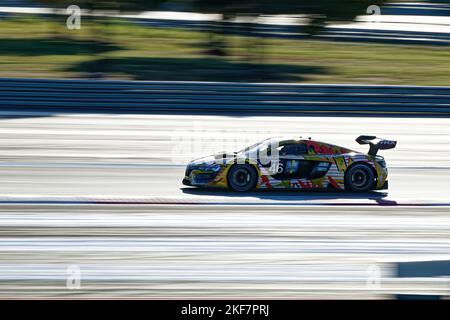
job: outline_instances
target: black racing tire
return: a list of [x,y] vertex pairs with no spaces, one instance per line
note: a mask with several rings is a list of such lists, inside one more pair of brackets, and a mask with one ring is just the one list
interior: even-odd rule
[[357,192],[367,192],[374,189],[375,181],[375,176],[371,167],[366,164],[362,163],[356,163],[347,170],[345,174],[345,187],[346,191]]
[[256,169],[252,165],[246,164],[234,164],[230,169],[228,173],[228,185],[231,190],[239,192],[246,192],[255,189],[258,177]]

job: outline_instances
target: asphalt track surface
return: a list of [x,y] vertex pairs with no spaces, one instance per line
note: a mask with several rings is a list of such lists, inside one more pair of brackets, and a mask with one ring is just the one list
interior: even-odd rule
[[[447,278],[400,279],[396,277],[395,262],[410,260],[450,260],[450,119],[440,118],[294,117],[64,114],[7,112],[0,115],[0,298],[30,297],[84,298],[105,297],[164,298],[384,298],[399,293],[450,294]],[[190,159],[224,150],[236,150],[270,136],[301,135],[364,151],[354,140],[358,134],[371,134],[399,141],[396,149],[382,152],[390,168],[389,191],[364,194],[313,192],[255,192],[244,195],[218,190],[204,190],[181,186],[185,165]],[[74,269],[81,272],[81,289],[68,289],[67,283]]]

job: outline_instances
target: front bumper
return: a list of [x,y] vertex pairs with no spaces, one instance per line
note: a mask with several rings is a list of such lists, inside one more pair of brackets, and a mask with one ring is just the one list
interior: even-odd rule
[[182,181],[182,184],[187,186],[191,186],[192,185],[190,180],[189,179],[185,177]]
[[208,186],[214,183],[217,175],[217,173],[213,172],[214,173],[206,172],[202,172],[200,173],[192,173],[188,176],[185,176],[185,177],[182,182],[186,185],[195,186]]
[[183,184],[189,186],[197,186],[201,187],[218,186],[222,186],[223,182],[224,172],[226,171],[224,166],[221,166],[214,163],[190,163],[186,168],[184,177],[182,181]]

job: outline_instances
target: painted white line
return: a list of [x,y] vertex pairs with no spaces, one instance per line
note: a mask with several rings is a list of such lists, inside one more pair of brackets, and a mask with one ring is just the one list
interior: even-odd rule
[[[114,196],[92,197],[41,196],[37,195],[33,196],[16,196],[0,195],[0,205],[7,205],[11,204],[24,205],[204,205],[255,206],[360,206],[388,206],[392,207],[407,206],[450,206],[450,202],[440,201],[420,201],[413,199],[398,201],[382,198],[375,195],[360,199],[350,198],[351,195],[343,194],[341,196],[334,194],[327,195],[326,193],[315,194],[299,193],[298,196],[285,196],[277,194],[271,199],[258,199],[257,197],[237,195],[228,197],[214,196],[193,197],[187,196],[171,197],[163,196],[141,197],[129,197],[123,198]],[[270,196],[269,192],[261,192],[261,195]]]

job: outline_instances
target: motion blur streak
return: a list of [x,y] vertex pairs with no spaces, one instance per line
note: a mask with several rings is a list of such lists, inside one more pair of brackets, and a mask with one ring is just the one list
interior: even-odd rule
[[[134,297],[171,298],[182,297],[361,298],[378,298],[401,292],[410,292],[449,295],[448,281],[444,278],[410,279],[398,280],[391,262],[407,259],[450,259],[450,231],[449,206],[423,207],[297,206],[310,200],[326,203],[331,199],[344,199],[348,204],[380,198],[405,204],[420,202],[427,204],[444,203],[449,200],[450,156],[450,119],[388,118],[239,117],[227,116],[126,115],[32,114],[6,113],[0,121],[0,198],[23,198],[23,204],[0,204],[0,297]],[[300,193],[253,193],[243,196],[220,191],[195,190],[181,185],[185,162],[208,152],[221,151],[225,144],[239,149],[270,134],[309,136],[365,152],[354,140],[358,134],[371,134],[398,140],[398,149],[382,152],[390,169],[390,190],[386,193],[375,193],[368,195]],[[75,197],[199,199],[223,201],[232,198],[235,205],[179,205],[171,204],[137,205],[27,204],[27,199],[58,196]],[[66,286],[67,266],[78,265],[81,273],[81,289],[68,290]],[[180,141],[193,143],[184,154],[175,152]],[[373,271],[378,269],[380,280],[379,285],[373,285]],[[249,202],[270,204],[263,207]]]
[[[445,278],[414,281],[403,281],[393,278],[393,270],[389,264],[381,263],[401,259],[445,257],[450,249],[448,235],[450,224],[446,208],[385,210],[379,209],[338,208],[331,213],[329,208],[255,207],[242,209],[234,207],[138,206],[97,206],[77,207],[43,206],[39,207],[3,206],[0,220],[4,236],[0,241],[0,297],[26,297],[52,296],[61,297],[150,297],[154,298],[175,297],[244,297],[297,298],[320,297],[375,298],[386,294],[411,290],[422,293],[442,294],[447,291]],[[68,291],[65,287],[66,267],[75,264],[81,268],[81,290]],[[381,283],[379,288],[367,287],[368,269],[373,265],[381,267]]]

